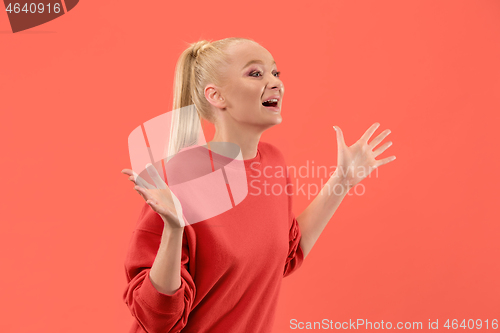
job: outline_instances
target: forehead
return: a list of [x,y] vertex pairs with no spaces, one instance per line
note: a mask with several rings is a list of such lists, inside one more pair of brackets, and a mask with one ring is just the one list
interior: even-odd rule
[[228,50],[228,53],[231,64],[234,65],[235,69],[240,70],[247,64],[251,61],[256,60],[260,60],[266,65],[273,66],[274,60],[270,52],[263,47],[256,43],[252,42],[242,42],[231,46]]

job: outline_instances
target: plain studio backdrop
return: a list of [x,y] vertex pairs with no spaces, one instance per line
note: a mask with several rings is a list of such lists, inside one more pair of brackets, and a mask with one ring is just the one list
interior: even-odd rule
[[[273,333],[292,332],[290,320],[304,323],[326,319],[341,323],[361,319],[373,322],[423,322],[423,330],[438,319],[440,331],[447,320],[482,322],[484,328],[500,317],[499,223],[498,196],[500,161],[498,153],[500,94],[500,2],[496,0],[464,1],[287,1],[148,2],[84,0],[65,15],[37,27],[13,34],[5,11],[0,12],[0,120],[2,189],[0,248],[2,299],[0,306],[2,332],[127,332],[133,319],[121,297],[126,286],[124,258],[144,200],[133,189],[133,184],[119,171],[130,166],[127,139],[133,129],[148,120],[171,110],[173,75],[178,55],[191,43],[201,39],[215,40],[227,37],[249,37],[264,45],[276,59],[285,87],[281,124],[265,132],[261,139],[280,148],[289,166],[336,166],[337,144],[333,124],[342,128],[347,145],[352,145],[375,122],[382,124],[373,137],[388,128],[392,132],[385,140],[394,144],[377,159],[395,155],[398,159],[384,166],[347,195],[299,270],[283,280]],[[314,175],[293,178],[305,189],[293,197],[293,210],[297,216],[306,208],[322,178]]]

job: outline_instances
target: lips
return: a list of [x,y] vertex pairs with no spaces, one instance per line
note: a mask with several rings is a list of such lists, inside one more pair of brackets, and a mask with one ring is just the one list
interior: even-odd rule
[[280,110],[280,106],[276,103],[278,105],[274,106],[265,106],[263,105],[265,108],[272,112],[279,112]]
[[270,111],[275,112],[279,112],[280,110],[280,97],[279,95],[275,95],[273,96],[267,97],[262,104],[264,107]]
[[262,104],[265,106],[277,106],[280,100],[281,99],[279,95],[272,95],[274,96],[270,96],[264,99],[264,102]]
[[278,107],[264,107],[267,109],[273,112],[278,112],[276,113],[280,112],[280,108]]
[[278,103],[277,101],[266,101],[262,103],[263,106],[268,107],[275,107],[279,104]]

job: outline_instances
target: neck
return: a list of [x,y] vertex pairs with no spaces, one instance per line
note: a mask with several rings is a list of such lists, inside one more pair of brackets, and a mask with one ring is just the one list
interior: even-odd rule
[[217,128],[216,126],[216,131],[213,140],[208,143],[213,142],[230,142],[236,144],[240,147],[242,154],[242,159],[247,160],[256,157],[258,144],[263,131],[250,127],[246,127],[241,125],[237,126],[232,125],[231,128]]

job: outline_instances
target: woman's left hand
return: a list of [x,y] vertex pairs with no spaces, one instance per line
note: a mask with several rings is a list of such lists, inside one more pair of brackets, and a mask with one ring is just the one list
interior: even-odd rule
[[385,143],[373,152],[373,150],[391,131],[387,129],[381,133],[369,143],[367,142],[380,125],[379,123],[374,123],[364,134],[358,141],[349,147],[345,144],[343,135],[341,129],[337,126],[333,126],[337,133],[338,153],[336,174],[348,188],[353,187],[370,174],[375,169],[396,159],[396,157],[392,156],[379,160],[375,160],[376,157],[384,152],[388,147],[392,145],[391,141]]

